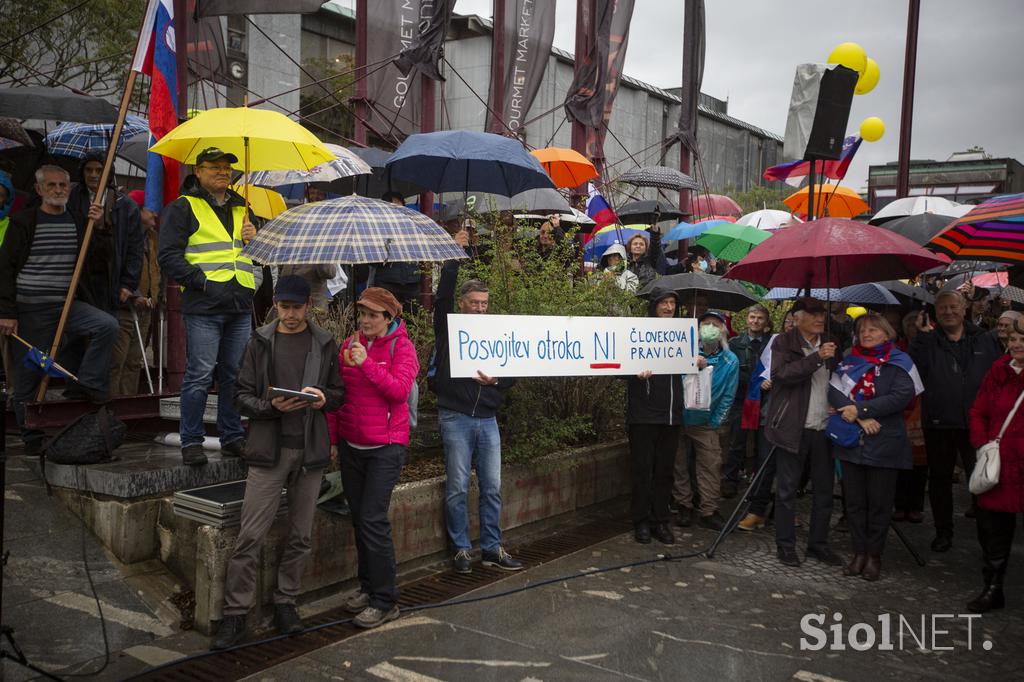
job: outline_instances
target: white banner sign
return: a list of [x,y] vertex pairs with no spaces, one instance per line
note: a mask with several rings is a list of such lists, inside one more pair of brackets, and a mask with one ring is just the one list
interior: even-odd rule
[[656,374],[693,373],[697,372],[695,358],[699,352],[696,320],[691,318],[652,318],[532,316],[520,315],[452,314],[448,316],[451,377],[476,377],[478,370],[491,377],[633,375],[649,369]]

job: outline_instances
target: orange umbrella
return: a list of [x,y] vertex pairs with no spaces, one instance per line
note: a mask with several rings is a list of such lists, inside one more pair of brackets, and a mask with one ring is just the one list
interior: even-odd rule
[[[814,186],[815,217],[822,217],[829,216],[834,217],[852,218],[868,210],[869,206],[855,191],[843,186],[819,184]],[[784,203],[796,214],[806,216],[808,212],[808,187],[804,187],[784,199]]]
[[553,181],[556,187],[570,188],[578,186],[598,177],[598,173],[594,165],[582,155],[574,150],[565,148],[550,147],[531,151],[540,162]]

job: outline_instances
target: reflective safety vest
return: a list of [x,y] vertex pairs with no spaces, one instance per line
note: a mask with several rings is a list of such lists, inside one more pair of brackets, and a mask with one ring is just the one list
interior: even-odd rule
[[254,268],[252,260],[241,255],[244,244],[242,238],[242,227],[246,211],[243,206],[232,207],[233,226],[232,231],[233,240],[227,241],[223,223],[205,199],[185,195],[199,224],[199,228],[190,236],[185,251],[185,260],[203,271],[208,280],[225,283],[235,279],[244,287],[255,290]]
[[0,247],[3,244],[5,237],[9,224],[9,217],[0,218]]

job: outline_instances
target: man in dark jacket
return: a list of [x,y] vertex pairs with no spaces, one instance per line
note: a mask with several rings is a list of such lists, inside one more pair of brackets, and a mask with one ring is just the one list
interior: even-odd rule
[[97,199],[105,156],[96,153],[87,155],[81,166],[79,181],[71,190],[67,210],[84,226],[90,217],[95,221],[87,259],[82,273],[83,287],[89,294],[93,305],[113,315],[131,298],[138,287],[143,263],[144,239],[139,208],[130,198],[113,187],[108,188],[103,208],[99,207]]
[[[480,542],[483,565],[513,571],[523,568],[501,545],[500,513],[501,509],[501,449],[496,414],[506,391],[514,384],[514,379],[490,377],[478,371],[475,378],[451,378],[448,338],[448,316],[452,311],[460,261],[451,259],[443,265],[436,295],[434,312],[435,356],[427,377],[430,387],[437,395],[439,426],[446,457],[446,517],[448,534],[454,550],[453,567],[459,574],[472,572],[467,504],[471,468],[475,460],[479,488]],[[468,280],[460,289],[457,304],[459,314],[486,314],[490,294],[485,284],[478,280]],[[465,249],[469,243],[468,233],[463,230],[455,235],[455,240]]]
[[[44,165],[36,173],[36,190],[42,200],[39,206],[22,211],[12,218],[0,251],[0,335],[16,334],[44,352],[49,352],[71,282],[85,227],[66,209],[71,180],[67,172],[58,166]],[[73,388],[90,400],[101,402],[108,398],[112,346],[118,330],[118,322],[111,315],[81,300],[74,300],[71,306],[64,333],[68,341],[84,339],[87,345],[77,373],[79,385]],[[18,369],[14,394],[15,411],[27,453],[37,453],[42,444],[43,432],[24,428],[25,403],[34,399],[41,375],[37,370],[22,365],[27,349],[22,348],[12,360]]]
[[207,463],[202,444],[206,434],[203,420],[209,388],[216,368],[218,389],[217,424],[222,454],[234,457],[243,454],[243,428],[233,400],[239,364],[252,329],[252,303],[256,286],[253,262],[240,254],[242,244],[256,236],[250,214],[246,211],[243,198],[229,188],[233,165],[238,158],[217,148],[207,148],[198,154],[195,169],[196,184],[189,183],[178,198],[164,209],[160,222],[158,260],[164,275],[174,279],[183,288],[182,309],[187,345],[186,365],[181,392],[180,423],[183,463],[196,466]]
[[[681,374],[653,374],[648,370],[627,378],[626,421],[632,461],[632,486],[631,509],[635,540],[642,544],[650,543],[652,536],[664,544],[674,544],[674,535],[669,525],[670,513],[669,509],[675,462],[683,419],[683,390]],[[650,297],[649,316],[673,319],[678,316],[678,295],[674,290],[655,290]]]
[[[307,319],[310,304],[310,286],[300,276],[284,276],[278,280],[274,298],[277,320],[258,329],[246,347],[235,396],[239,411],[249,417],[249,433],[244,454],[248,467],[240,529],[233,554],[227,566],[223,615],[212,649],[223,649],[237,644],[245,635],[245,617],[253,602],[256,588],[256,568],[263,542],[277,514],[283,487],[287,489],[289,532],[278,570],[278,583],[274,594],[275,620],[279,634],[290,634],[304,629],[294,606],[310,546],[310,536],[322,473],[330,459],[330,440],[325,412],[340,408],[343,392],[338,366],[338,344],[331,334]],[[273,387],[315,395],[315,401],[296,397],[269,397],[268,390]]]
[[967,303],[958,291],[943,291],[936,296],[934,304],[939,328],[935,330],[922,311],[917,320],[918,333],[910,345],[909,352],[921,376],[925,388],[922,398],[922,423],[929,468],[929,496],[937,533],[931,545],[932,551],[945,552],[952,547],[953,520],[952,477],[958,453],[969,478],[975,462],[975,453],[970,443],[968,415],[984,376],[1003,352],[998,340],[966,319]]
[[807,554],[826,564],[839,566],[844,563],[830,548],[828,538],[833,498],[833,463],[825,433],[829,407],[827,400],[829,376],[836,365],[837,344],[823,335],[827,313],[824,303],[810,296],[796,301],[793,306],[795,325],[793,329],[777,336],[773,342],[771,368],[772,395],[768,410],[765,431],[766,439],[774,446],[777,460],[775,521],[778,558],[785,565],[800,566],[800,559],[795,548],[794,508],[796,492],[805,463],[809,460],[813,495]]
[[744,402],[748,391],[752,373],[757,366],[762,352],[770,336],[771,328],[769,311],[761,303],[748,308],[746,319],[746,330],[728,341],[730,349],[739,361],[739,368],[737,394],[727,423],[730,428],[729,448],[726,454],[722,485],[722,496],[728,499],[736,496],[740,478],[740,473],[746,459],[749,440],[753,439],[755,451],[757,447],[757,431],[745,430],[741,428],[741,415]]

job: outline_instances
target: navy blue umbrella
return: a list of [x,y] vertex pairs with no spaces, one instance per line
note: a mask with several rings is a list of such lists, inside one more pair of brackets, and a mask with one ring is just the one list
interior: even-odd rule
[[554,184],[537,159],[517,140],[490,133],[458,130],[410,135],[388,160],[386,166],[392,179],[408,181],[437,192],[484,192],[509,197],[529,189],[542,188],[554,188]]

